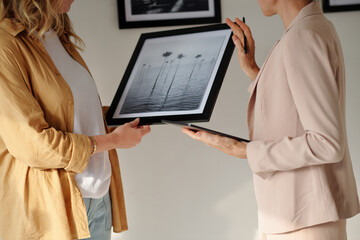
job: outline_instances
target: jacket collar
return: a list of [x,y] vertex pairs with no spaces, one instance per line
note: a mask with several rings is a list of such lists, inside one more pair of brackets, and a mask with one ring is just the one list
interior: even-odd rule
[[[298,14],[291,22],[281,37],[276,43],[273,47],[268,56],[267,59],[269,58],[273,50],[277,44],[292,27],[297,23],[306,17],[313,15],[319,14],[323,14],[322,7],[321,9],[320,1],[316,0],[302,8]],[[251,84],[248,90],[249,91],[251,95],[255,89],[258,81],[263,69],[266,64],[267,60],[266,60],[257,77],[254,81],[256,81],[252,84]]]
[[9,33],[13,36],[16,36],[21,32],[25,30],[25,26],[22,24],[17,22],[12,19],[8,18],[4,18],[4,19],[0,21],[0,28],[3,29]]
[[323,14],[323,11],[320,4],[320,1],[317,0],[309,4],[302,8],[298,14],[291,22],[287,28],[285,32],[285,33],[291,29],[294,25],[304,18],[309,16],[319,14]]

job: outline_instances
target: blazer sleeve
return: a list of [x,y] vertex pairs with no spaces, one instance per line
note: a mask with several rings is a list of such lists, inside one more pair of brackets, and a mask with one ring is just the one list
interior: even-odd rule
[[26,74],[21,61],[22,57],[16,46],[11,48],[2,46],[0,50],[0,64],[1,68],[0,75],[0,137],[5,144],[8,152],[18,160],[22,161],[30,167],[36,168],[44,170],[49,169],[63,168],[67,171],[78,172],[82,172],[86,167],[91,151],[91,141],[87,136],[60,131],[52,127],[46,122],[43,111],[38,103],[32,94],[30,83],[25,80],[24,74]]
[[341,100],[339,83],[337,78],[338,60],[338,56],[331,56],[335,51],[335,44],[330,42],[315,32],[308,29],[296,32],[292,37],[285,40],[283,51],[283,59],[285,66],[288,83],[292,95],[298,112],[298,116],[304,129],[304,134],[297,137],[286,137],[273,141],[254,141],[248,144],[247,151],[249,163],[254,173],[268,173],[278,171],[287,171],[313,165],[335,163],[341,161],[344,155],[346,146],[345,125],[342,116],[344,116]]

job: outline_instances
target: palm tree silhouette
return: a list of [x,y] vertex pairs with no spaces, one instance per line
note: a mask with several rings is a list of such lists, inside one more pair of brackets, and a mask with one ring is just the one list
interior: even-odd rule
[[139,83],[138,81],[137,90],[139,88],[142,83],[144,76],[146,64],[143,64],[141,70],[139,78]]
[[184,96],[187,91],[189,87],[189,84],[195,69],[197,64],[198,64],[198,59],[203,55],[199,54],[195,56],[195,63],[192,70],[190,74],[185,88],[184,94]]
[[150,95],[151,97],[153,93],[159,78],[159,77],[163,70],[164,66],[166,63],[167,58],[173,53],[171,52],[166,51],[162,56],[164,57],[164,61],[157,76],[152,89]]
[[182,58],[186,57],[185,56],[185,55],[181,53],[182,54],[179,54],[177,58],[178,60],[177,68],[176,69],[171,82],[167,91],[166,96],[162,105],[161,109],[163,108],[168,97],[168,96],[173,84],[176,77],[177,72],[179,68]]
[[195,63],[191,73],[189,77],[189,81],[190,80],[192,76],[196,66],[198,62],[198,59],[203,55],[199,54],[195,56]]
[[167,80],[170,72],[172,68],[172,63],[173,65],[174,60],[170,60],[170,64],[169,69],[165,77],[163,82],[162,89],[163,90]]
[[199,72],[203,66],[203,65],[205,61],[204,57],[200,62],[200,64],[198,70]]

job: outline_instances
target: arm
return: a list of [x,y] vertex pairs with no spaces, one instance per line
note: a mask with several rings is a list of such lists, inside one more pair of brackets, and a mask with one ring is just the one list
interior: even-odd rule
[[[125,124],[118,127],[111,127],[107,126],[108,134],[96,136],[93,136],[96,142],[96,149],[95,153],[112,149],[119,148],[130,148],[136,146],[141,141],[142,137],[151,132],[150,126],[138,126],[140,119],[137,118],[131,122]],[[109,106],[104,106],[102,107],[104,119],[109,109]]]
[[104,135],[100,135],[94,136],[96,143],[96,150],[94,153],[110,150],[111,149],[120,148],[124,149],[133,147],[137,145],[141,140],[144,135],[148,134],[151,130],[149,126],[138,126],[140,119],[138,118],[133,121],[120,126],[115,128],[112,132]]
[[[227,18],[226,21],[227,25],[232,29],[233,33],[233,41],[236,47],[238,56],[239,63],[241,68],[244,72],[251,80],[255,80],[257,76],[260,69],[256,63],[255,58],[255,42],[252,35],[250,28],[243,22],[239,18],[235,18],[236,24]],[[245,55],[244,48],[244,34],[246,35],[248,51]]]
[[195,140],[202,142],[229,155],[236,157],[245,159],[246,157],[247,159],[246,151],[247,143],[237,141],[233,139],[213,134],[210,133],[205,131],[199,131],[195,132],[187,128],[183,128],[182,131],[189,136]]
[[8,47],[2,46],[0,53],[0,64],[1,68],[0,75],[0,134],[1,138],[4,142],[9,153],[17,159],[22,161],[28,166],[41,169],[58,168],[63,168],[69,171],[80,172],[85,169],[91,150],[91,142],[87,136],[74,134],[60,131],[52,127],[46,122],[44,114],[39,104],[36,100],[31,91],[30,83],[26,81],[22,74],[27,72],[20,66],[23,66],[21,53],[13,46]]
[[[0,135],[5,144],[8,151],[17,159],[22,161],[27,165],[34,168],[45,169],[63,168],[68,171],[81,172],[85,169],[88,160],[93,149],[91,140],[88,136],[61,131],[50,126],[45,119],[45,114],[36,100],[32,93],[30,83],[25,80],[23,73],[26,74],[26,70],[22,68],[21,56],[16,47],[4,47],[0,52],[0,64],[2,68],[0,72]],[[119,127],[112,133],[94,137],[98,142],[98,147],[97,152],[117,148],[128,148],[134,146],[139,143],[141,138],[150,131],[150,127],[137,127],[138,119],[130,123]]]
[[[259,70],[260,70],[255,61],[255,44],[250,28],[243,22],[240,19],[236,18],[236,24],[227,18],[226,22],[233,32],[233,41],[237,49],[238,58],[240,66],[247,76],[254,82],[258,74]],[[195,133],[189,129],[183,128],[183,132],[192,138],[196,140],[204,143],[229,155],[240,158],[247,158],[246,147],[247,149],[247,143],[240,142],[233,139],[228,138],[202,131],[199,131]],[[244,33],[246,37],[248,45],[247,44],[248,50],[247,54],[245,54],[244,49]]]

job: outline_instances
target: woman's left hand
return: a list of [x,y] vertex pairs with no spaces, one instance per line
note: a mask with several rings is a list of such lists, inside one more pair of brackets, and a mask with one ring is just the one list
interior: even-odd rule
[[182,131],[184,133],[196,140],[204,143],[229,155],[236,157],[245,159],[247,156],[246,151],[247,143],[241,142],[230,138],[224,137],[217,135],[204,131],[199,131],[195,132],[187,128],[183,128]]
[[[255,42],[252,35],[251,31],[248,25],[247,25],[242,21],[238,18],[235,19],[235,23],[228,18],[227,17],[226,22],[233,32],[233,36],[232,38],[237,50],[239,63],[241,68],[244,72],[251,80],[255,80],[257,76],[260,69],[256,63],[255,58]],[[244,34],[246,37],[247,49],[247,53],[245,53],[244,46]]]

